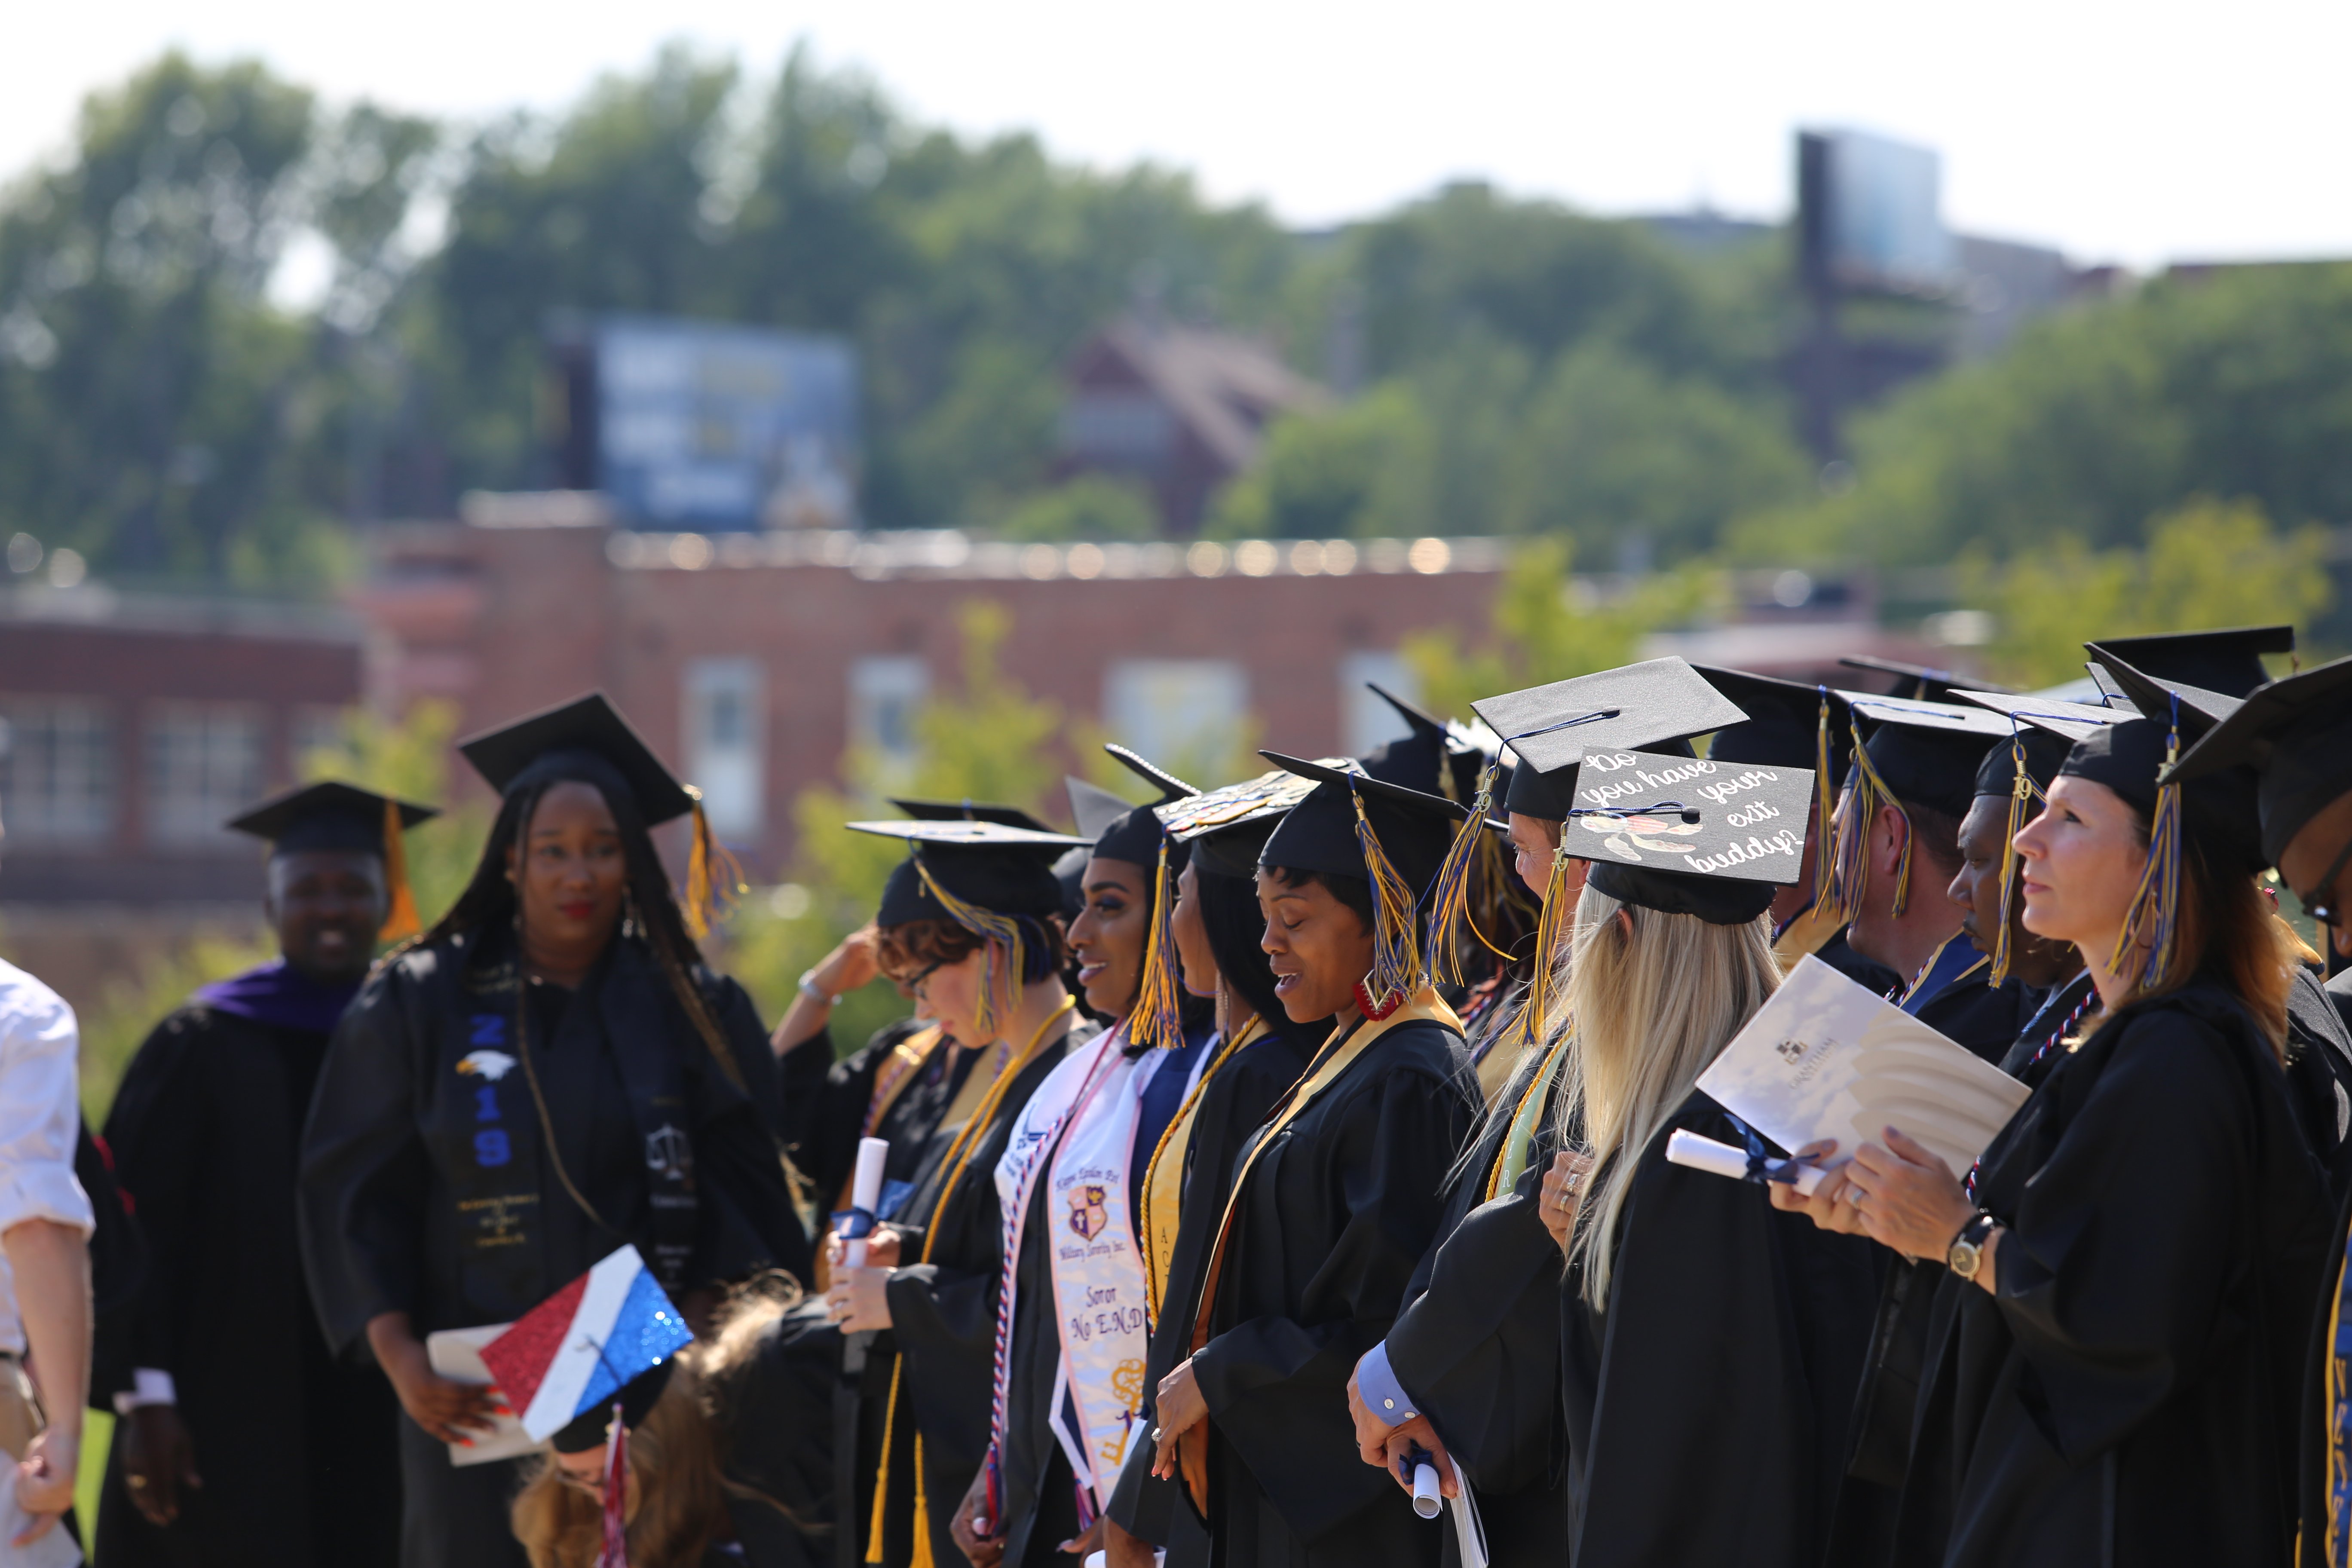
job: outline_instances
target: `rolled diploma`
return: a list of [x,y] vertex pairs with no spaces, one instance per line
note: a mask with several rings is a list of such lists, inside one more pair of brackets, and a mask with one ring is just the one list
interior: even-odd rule
[[[872,1215],[878,1205],[884,1176],[884,1168],[889,1147],[887,1140],[862,1138],[859,1143],[852,1185],[852,1209]],[[866,1239],[861,1236],[845,1242],[844,1265],[852,1268],[865,1267],[867,1247]]]
[[[1733,1179],[1744,1179],[1748,1170],[1748,1155],[1742,1150],[1677,1128],[1670,1136],[1665,1157],[1671,1163]],[[1793,1184],[1800,1195],[1811,1196],[1828,1173],[1822,1168],[1790,1161],[1769,1161],[1767,1169],[1775,1171],[1792,1166],[1796,1173]]]
[[1444,1507],[1440,1478],[1433,1464],[1424,1461],[1416,1464],[1413,1478],[1412,1503],[1416,1513],[1423,1519],[1434,1519]]

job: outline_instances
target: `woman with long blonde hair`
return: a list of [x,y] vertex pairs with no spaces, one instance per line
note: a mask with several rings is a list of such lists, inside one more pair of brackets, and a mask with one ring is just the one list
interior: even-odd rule
[[[1762,1188],[1667,1163],[1664,1145],[1676,1128],[1738,1146],[1752,1135],[1695,1084],[1780,984],[1768,912],[1773,883],[1600,859],[1591,867],[1565,961],[1564,994],[1573,1026],[1556,1125],[1568,1153],[1545,1182],[1547,1217],[1564,1245],[1561,1377],[1574,1561],[1580,1568],[1736,1562],[1747,1568],[1811,1568],[1822,1556],[1877,1295],[1871,1248],[1775,1210]],[[1572,826],[1570,845],[1596,842]]]

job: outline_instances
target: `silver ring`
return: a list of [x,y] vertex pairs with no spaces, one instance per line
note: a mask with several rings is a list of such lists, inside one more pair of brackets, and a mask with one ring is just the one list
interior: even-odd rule
[[1164,1440],[1164,1429],[1156,1426],[1150,1431],[1150,1439],[1156,1446]]

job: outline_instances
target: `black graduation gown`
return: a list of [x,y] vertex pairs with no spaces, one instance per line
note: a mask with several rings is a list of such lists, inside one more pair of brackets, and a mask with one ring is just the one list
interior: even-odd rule
[[1386,1334],[1442,1216],[1444,1179],[1475,1118],[1462,1039],[1443,1023],[1422,1018],[1393,1026],[1264,1144],[1237,1198],[1205,1343],[1191,1359],[1210,1415],[1209,1496],[1216,1562],[1229,1568],[1437,1563],[1440,1529],[1417,1518],[1394,1479],[1360,1461],[1344,1394],[1357,1360]]
[[944,1157],[959,1128],[940,1127],[917,1170],[915,1193],[903,1210],[902,1259],[919,1258],[928,1241],[929,1262],[902,1262],[887,1287],[898,1359],[896,1409],[874,1413],[890,1425],[889,1488],[880,1561],[897,1567],[911,1561],[915,1514],[914,1453],[918,1433],[923,1447],[922,1479],[933,1563],[947,1565],[962,1560],[949,1526],[984,1457],[990,1437],[995,1313],[1002,1283],[1002,1217],[992,1175],[1017,1115],[1072,1044],[1066,1037],[1041,1050],[1013,1079],[983,1131],[974,1137],[932,1235],[923,1229],[951,1172]]
[[1904,981],[1894,972],[1855,952],[1848,942],[1849,928],[1842,927],[1813,955],[1850,979],[1882,996],[1886,995]]
[[[2347,1235],[2352,1235],[2352,1192],[2337,1197],[2328,1249],[2321,1269],[2305,1358],[2298,1426],[2298,1485],[2301,1523],[2297,1568],[2337,1568],[2325,1555],[2331,1502],[2331,1428],[2336,1415],[2328,1405],[2326,1379],[2329,1361],[2336,1356],[2336,1311],[2346,1259]],[[2343,1318],[2352,1322],[2352,1312]]]
[[1744,1568],[1809,1568],[1821,1560],[1845,1451],[1851,1402],[1868,1342],[1877,1283],[1871,1243],[1822,1231],[1804,1216],[1776,1211],[1762,1188],[1667,1163],[1664,1144],[1676,1127],[1737,1146],[1741,1137],[1728,1115],[1696,1090],[1645,1146],[1620,1221],[1608,1310],[1599,1314],[1583,1300],[1581,1268],[1563,1277],[1561,1375],[1577,1568],[1738,1563]]
[[[1521,1064],[1455,1176],[1441,1239],[1425,1254],[1408,1293],[1411,1301],[1385,1339],[1391,1369],[1432,1421],[1474,1487],[1491,1562],[1504,1565],[1564,1563],[1570,1544],[1559,1386],[1561,1254],[1539,1218],[1539,1187],[1557,1141],[1550,1130],[1550,1101],[1557,1084],[1531,1085],[1546,1054],[1538,1047]],[[1485,1188],[1522,1096],[1532,1089],[1545,1099],[1528,1157],[1515,1187],[1486,1201]],[[1458,1542],[1451,1530],[1443,1534],[1447,1568],[1458,1563]]]
[[[1209,1254],[1223,1213],[1239,1152],[1290,1088],[1303,1076],[1328,1029],[1316,1033],[1283,1022],[1246,1045],[1202,1089],[1187,1146],[1177,1239],[1148,1354],[1144,1414],[1147,1423],[1153,1417],[1158,1384],[1190,1354],[1194,1319]],[[1134,1445],[1106,1511],[1129,1532],[1167,1550],[1167,1568],[1200,1568],[1207,1563],[1209,1539],[1188,1505],[1180,1506],[1181,1485],[1150,1476],[1153,1444]]]
[[[796,1165],[815,1183],[820,1205],[835,1206],[854,1172],[857,1148],[881,1068],[907,1038],[932,1026],[911,1016],[876,1030],[866,1047],[836,1063],[830,1031],[822,1030],[782,1058],[785,1090],[784,1139]],[[943,1043],[933,1049],[912,1080],[903,1086],[872,1134],[892,1145],[885,1168],[886,1194],[898,1183],[910,1183],[929,1140],[968,1078],[978,1054]],[[814,1063],[824,1064],[823,1073],[811,1072]]]
[[2299,965],[2289,994],[2287,1077],[2290,1094],[2307,1142],[2327,1173],[2332,1195],[2340,1197],[2352,1188],[2352,1033],[2315,971]]
[[2329,1224],[2321,1175],[2298,1133],[2279,1066],[2239,1004],[2219,986],[2200,983],[2123,1009],[2073,1054],[2065,1056],[1986,1152],[1979,1201],[2009,1226],[1997,1254],[1999,1297],[1948,1276],[1936,1293],[1932,1348],[1898,1519],[1895,1562],[2012,1568],[2284,1562],[2293,1541],[2295,1385]]
[[329,1042],[324,1033],[263,1023],[197,1004],[174,1011],[148,1037],[128,1066],[104,1129],[121,1185],[132,1197],[147,1243],[147,1279],[130,1310],[110,1331],[103,1361],[170,1372],[204,1487],[182,1491],[180,1518],[170,1527],[152,1526],[133,1507],[121,1473],[128,1424],[117,1426],[100,1508],[100,1568],[170,1563],[243,1568],[304,1568],[392,1563],[401,1510],[392,1391],[381,1373],[360,1358],[336,1359],[310,1309],[297,1232],[294,1191],[301,1123]]
[[830,1446],[808,1441],[809,1411],[822,1424],[835,1375],[836,1357],[809,1352],[809,1340],[819,1337],[838,1351],[838,1335],[826,1321],[822,1299],[812,1299],[786,1311],[761,1331],[756,1346],[719,1393],[715,1426],[722,1474],[732,1486],[726,1502],[743,1559],[753,1568],[823,1568],[835,1553],[824,1524],[832,1515],[834,1478]]
[[[575,994],[522,984],[507,940],[458,936],[411,950],[373,974],[334,1032],[305,1132],[298,1206],[307,1279],[328,1339],[342,1353],[363,1342],[366,1322],[384,1311],[407,1311],[415,1333],[512,1321],[627,1241],[680,1290],[779,1267],[806,1279],[810,1244],[793,1207],[773,1126],[775,1061],[748,996],[731,981],[700,971],[696,978],[745,1086],[738,1089],[713,1061],[649,952],[631,937],[618,940]],[[398,1424],[404,1489],[402,1563],[446,1568],[522,1561],[504,1519],[516,1461],[454,1468],[442,1446],[404,1417]],[[522,997],[530,996],[530,1058],[547,1099],[543,1121],[519,1058],[514,1026]],[[594,1216],[568,1191],[541,1140],[542,1125],[554,1128],[562,1168]],[[655,1209],[657,1182],[667,1198],[691,1194],[691,1207]]]

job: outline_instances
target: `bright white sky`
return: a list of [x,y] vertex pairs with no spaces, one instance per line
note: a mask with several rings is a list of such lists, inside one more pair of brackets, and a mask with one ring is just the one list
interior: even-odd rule
[[2336,0],[2241,0],[2225,6],[2171,0],[1979,0],[1966,5],[1899,5],[1884,0],[1454,1],[1212,0],[1150,5],[1079,0],[405,0],[391,5],[322,5],[316,0],[122,0],[63,6],[16,0],[0,96],[0,175],[62,146],[80,97],[175,43],[211,61],[251,53],[338,100],[364,97],[457,117],[563,104],[601,71],[638,67],[665,37],[734,51],[763,76],[803,37],[824,62],[866,67],[916,116],[969,132],[1034,128],[1058,156],[1111,166],[1146,157],[1193,170],[1214,197],[1263,199],[1286,220],[1309,226],[1373,213],[1452,177],[1486,176],[1514,194],[1552,195],[1601,214],[1685,208],[1702,199],[1741,216],[1782,215],[1790,202],[1790,133],[1797,125],[1848,124],[1927,142],[1944,153],[1946,218],[1961,231],[2057,244],[2081,261],[2352,255],[2343,69],[2352,52],[2352,7]]

